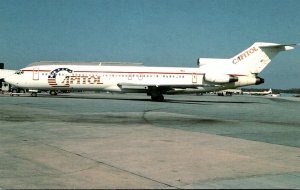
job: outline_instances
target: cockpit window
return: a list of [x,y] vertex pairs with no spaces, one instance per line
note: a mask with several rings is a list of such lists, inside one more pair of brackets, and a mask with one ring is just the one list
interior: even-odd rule
[[20,75],[24,73],[23,71],[19,70],[14,73]]

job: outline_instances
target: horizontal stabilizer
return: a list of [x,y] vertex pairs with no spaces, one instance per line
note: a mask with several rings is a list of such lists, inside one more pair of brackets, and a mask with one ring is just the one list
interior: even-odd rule
[[281,51],[285,51],[294,49],[294,47],[292,47],[300,44],[281,44],[271,43],[257,42],[257,46],[261,48],[274,48],[278,49],[277,48]]

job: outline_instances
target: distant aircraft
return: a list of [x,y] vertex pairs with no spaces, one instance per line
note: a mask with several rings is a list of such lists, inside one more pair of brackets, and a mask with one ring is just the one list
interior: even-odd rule
[[256,95],[267,95],[272,94],[272,89],[267,90],[269,91],[264,91],[258,92],[260,91],[253,92],[248,91],[250,92],[243,92],[243,94]]
[[[270,63],[272,58],[282,51],[294,49],[294,44],[285,45],[272,43],[256,42],[252,46],[231,58],[227,59],[199,58],[198,61],[199,68],[163,67],[148,67],[136,64],[86,62],[82,63],[78,62],[36,62],[8,76],[3,75],[6,81],[18,89],[41,90],[49,90],[51,95],[56,95],[58,90],[99,90],[111,92],[140,93],[146,93],[154,101],[164,101],[164,94],[196,93],[216,91],[235,88],[243,86],[263,84],[264,80],[257,75]],[[36,97],[37,93],[33,91],[31,95]]]

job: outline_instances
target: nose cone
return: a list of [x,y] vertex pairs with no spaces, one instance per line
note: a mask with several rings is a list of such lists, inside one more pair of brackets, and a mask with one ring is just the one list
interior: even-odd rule
[[19,85],[18,76],[17,78],[16,74],[12,74],[14,75],[9,76],[4,79],[5,81],[6,82],[12,85],[17,86]]

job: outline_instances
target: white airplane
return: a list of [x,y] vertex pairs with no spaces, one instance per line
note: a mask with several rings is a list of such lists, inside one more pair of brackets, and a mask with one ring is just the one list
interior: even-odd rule
[[[196,93],[216,91],[235,88],[243,86],[263,84],[264,80],[257,75],[270,63],[272,58],[282,51],[294,49],[294,44],[285,45],[272,43],[255,42],[252,46],[233,57],[228,59],[199,58],[198,61],[199,68],[163,67],[148,67],[135,64],[130,64],[90,62],[86,63],[74,62],[36,62],[18,71],[11,75],[2,77],[7,82],[20,89],[39,90],[49,90],[51,95],[56,95],[56,90],[99,90],[113,92],[138,93],[146,93],[155,101],[164,101],[164,94]],[[32,96],[38,95],[34,90]]]
[[243,92],[243,94],[256,95],[267,95],[272,94],[272,89],[267,90],[269,91],[260,91],[262,92],[257,91],[253,92],[255,91],[250,92],[252,91],[247,92]]

